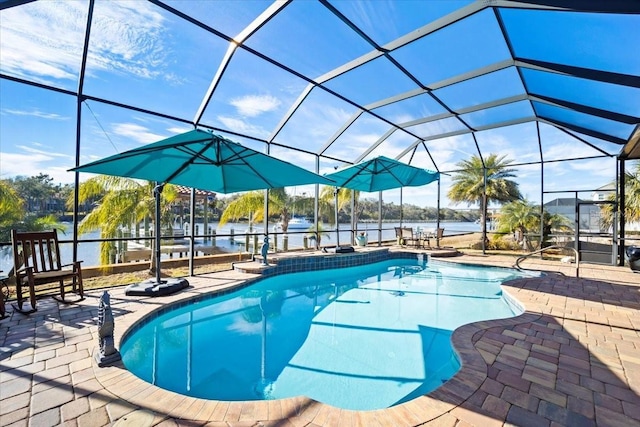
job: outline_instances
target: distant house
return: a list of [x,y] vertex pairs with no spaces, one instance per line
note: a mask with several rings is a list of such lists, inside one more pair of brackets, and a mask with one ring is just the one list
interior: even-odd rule
[[[208,202],[215,200],[216,196],[216,192],[207,191],[205,190],[195,189],[195,195],[197,200],[205,199],[206,198]],[[178,194],[179,200],[189,201],[191,194],[191,189],[192,188],[180,185],[175,185]]]
[[[175,215],[174,226],[176,228],[184,229],[185,225],[185,222],[188,223],[190,212],[189,204],[191,195],[191,188],[180,185],[175,185],[178,195],[178,199],[174,202],[172,210]],[[210,191],[195,189],[196,204],[201,208],[197,209],[196,215],[200,214],[202,216],[201,220],[205,220],[206,216],[211,220],[217,220],[219,216],[218,212],[214,210],[212,211],[207,207],[216,200],[216,193]],[[196,216],[196,222],[200,217]]]
[[[614,183],[609,183],[595,190],[592,194],[592,201],[605,201],[609,199],[615,192],[616,188]],[[627,222],[625,226],[626,231],[640,231],[640,223],[636,222]]]
[[603,201],[608,200],[611,195],[615,194],[616,187],[614,183],[610,183],[602,186],[596,189],[592,194],[592,201]]
[[[551,214],[557,214],[566,217],[571,223],[575,224],[576,220],[576,203],[588,203],[589,201],[581,199],[571,198],[558,198],[544,204],[545,210]],[[580,209],[579,227],[581,231],[596,232],[601,232],[600,223],[600,208],[596,205],[590,205],[586,204]]]
[[565,216],[573,222],[575,217],[575,206],[576,200],[581,203],[582,199],[568,198],[558,198],[544,204],[544,209],[551,214],[557,214]]

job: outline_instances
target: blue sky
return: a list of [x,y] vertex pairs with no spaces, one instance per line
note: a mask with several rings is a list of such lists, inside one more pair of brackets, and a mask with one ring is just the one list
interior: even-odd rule
[[[319,2],[295,0],[244,41],[247,47],[271,57],[296,73],[291,73],[242,48],[236,50],[200,121],[227,131],[228,138],[264,152],[267,138],[283,146],[272,147],[271,154],[313,171],[316,157],[286,147],[318,152],[361,107],[418,88],[384,56],[325,82],[327,88],[358,105],[319,89],[313,89],[283,128],[273,136],[281,121],[310,83],[299,75],[319,81],[331,71],[372,51],[372,47]],[[96,1],[83,94],[193,121],[230,45],[229,41],[191,24],[150,3],[141,1]],[[441,82],[511,58],[493,10],[486,9],[392,52],[392,57],[425,85],[436,87],[434,94],[456,111],[524,93],[523,80],[531,92],[638,117],[640,89],[526,69],[519,74],[515,67],[507,67],[483,76],[448,85]],[[526,10],[504,10],[500,12],[516,55],[640,76],[640,59],[631,52],[640,44],[638,15],[609,15],[565,12],[556,14]],[[0,178],[48,173],[59,183],[73,182],[74,175],[66,171],[75,165],[76,97],[0,79]],[[0,11],[0,70],[3,74],[69,91],[77,91],[88,2],[79,1],[40,1]],[[478,131],[475,142],[470,133],[432,140],[431,136],[465,129],[458,119],[450,117],[409,126],[407,131],[425,138],[433,161],[422,148],[399,159],[427,169],[454,170],[456,163],[477,153],[476,142],[482,153],[500,152],[519,164],[540,161],[535,121],[524,122],[536,112],[627,138],[634,126],[592,117],[547,104],[522,100],[507,105],[460,115],[474,128],[505,120],[524,121],[508,127]],[[324,153],[333,159],[320,159],[320,173],[330,172],[344,160],[381,155],[397,158],[416,141],[412,135],[398,130],[381,143],[381,139],[390,129],[388,121],[401,124],[447,112],[432,96],[423,94],[361,114]],[[193,125],[88,100],[81,107],[82,120],[80,160],[82,164],[192,129]],[[540,123],[544,160],[584,157],[576,161],[547,163],[544,169],[545,191],[586,191],[599,187],[615,179],[615,160],[591,157],[604,153],[615,154],[620,146],[586,135],[579,135],[588,145],[550,125]],[[332,5],[379,45],[385,45],[472,2],[466,1],[382,1],[332,1]],[[244,29],[271,5],[269,1],[170,1],[166,3],[224,34],[239,40]],[[541,173],[539,166],[518,166],[516,179],[524,195],[532,201],[540,201]],[[436,206],[436,184],[403,190],[404,201],[422,206]],[[442,206],[456,207],[445,198],[451,177],[442,175]],[[399,190],[383,192],[384,201],[399,202]],[[296,193],[311,192],[311,188],[297,188]]]

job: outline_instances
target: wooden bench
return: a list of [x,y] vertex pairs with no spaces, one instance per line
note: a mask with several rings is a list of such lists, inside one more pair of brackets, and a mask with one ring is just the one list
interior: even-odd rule
[[[65,286],[70,286],[64,282],[71,280],[71,291],[76,293],[83,299],[83,287],[81,265],[81,261],[62,265],[61,260],[57,230],[37,232],[20,232],[12,230],[12,243],[14,259],[14,271],[16,282],[17,310],[23,313],[36,311],[36,287],[53,283],[59,283],[59,300],[65,303]],[[24,287],[28,288],[31,307],[30,311],[23,310],[23,304],[26,297],[22,295]]]

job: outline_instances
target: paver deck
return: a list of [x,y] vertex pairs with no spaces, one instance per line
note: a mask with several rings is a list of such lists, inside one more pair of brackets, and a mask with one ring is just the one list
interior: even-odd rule
[[[133,376],[120,364],[99,368],[92,356],[98,343],[96,322],[101,291],[87,291],[85,301],[65,306],[52,299],[40,300],[37,313],[27,316],[9,310],[9,317],[0,321],[0,426],[103,426],[107,425],[126,426],[405,426],[422,425],[445,426],[640,426],[640,274],[634,274],[628,268],[581,264],[580,278],[575,278],[575,267],[566,264],[530,259],[524,265],[530,268],[565,273],[510,281],[503,288],[526,308],[526,312],[517,318],[482,322],[464,326],[454,332],[453,341],[463,364],[459,373],[437,390],[406,403],[385,410],[369,411],[341,410],[303,397],[271,401],[221,402],[186,397],[160,389]],[[123,288],[109,288],[116,327],[116,347],[125,331],[147,314],[164,304],[235,286],[254,275],[232,271],[189,277],[191,287],[175,295],[155,298],[127,297]],[[464,255],[447,261],[506,266],[513,266],[513,257]]]

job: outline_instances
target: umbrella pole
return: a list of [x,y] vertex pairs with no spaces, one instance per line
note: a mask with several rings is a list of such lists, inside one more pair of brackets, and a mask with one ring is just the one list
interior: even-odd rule
[[[161,240],[161,231],[160,218],[161,214],[160,199],[164,185],[157,182],[153,190],[155,201],[155,215],[156,215],[154,227],[155,254],[155,279],[148,279],[136,284],[129,285],[125,290],[125,295],[132,296],[155,296],[166,295],[188,287],[190,282],[183,278],[169,278],[165,280],[161,280],[161,250],[160,246]],[[190,222],[193,224],[193,214]]]
[[190,210],[189,233],[189,248],[190,252],[189,261],[189,275],[192,276],[194,275],[194,271],[195,243],[195,223],[196,199],[195,188],[191,188],[190,201]]
[[160,271],[161,259],[161,250],[160,246],[161,242],[161,229],[160,218],[161,212],[160,201],[161,195],[164,185],[157,182],[154,188],[155,208],[155,222],[154,226],[155,230],[155,252],[156,266],[155,270],[156,276],[156,283],[161,284],[161,275]]
[[382,196],[382,191],[379,191],[378,212],[378,246],[382,246],[382,205],[383,201]]
[[338,194],[339,188],[335,187],[334,195],[335,197],[335,213],[336,233],[336,247],[337,249],[340,245],[339,240],[339,234],[338,213]]

